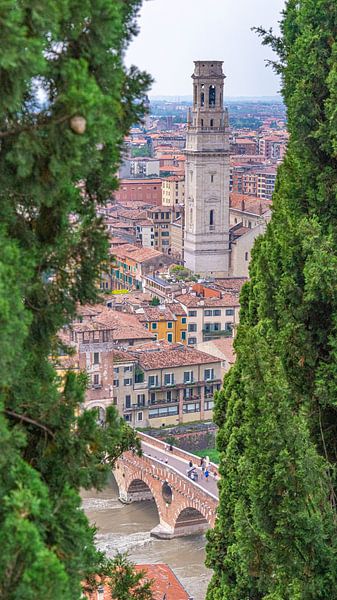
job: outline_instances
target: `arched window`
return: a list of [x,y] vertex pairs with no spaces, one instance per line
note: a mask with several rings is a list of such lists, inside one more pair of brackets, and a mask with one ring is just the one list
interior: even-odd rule
[[215,218],[214,220],[214,209],[211,209],[209,215],[209,223],[210,227],[213,227],[215,223],[214,222]]
[[215,106],[216,102],[216,89],[214,85],[210,85],[209,88],[209,105],[210,107]]
[[212,128],[214,124],[214,120],[212,118],[210,121],[210,127]]
[[204,84],[201,85],[200,103],[201,106],[204,106],[204,99],[205,101],[204,94]]

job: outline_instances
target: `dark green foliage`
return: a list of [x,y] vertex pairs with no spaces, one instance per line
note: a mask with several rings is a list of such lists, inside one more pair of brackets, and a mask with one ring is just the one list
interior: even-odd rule
[[215,529],[209,536],[208,563],[215,571],[207,596],[209,600],[321,600],[337,598],[336,460],[337,456],[337,360],[336,356],[337,306],[337,3],[331,0],[288,0],[283,17],[280,39],[264,33],[264,43],[271,43],[281,58],[277,68],[282,75],[284,100],[287,106],[290,140],[286,158],[279,172],[273,203],[273,216],[266,233],[255,245],[250,271],[251,278],[241,294],[241,321],[235,345],[238,360],[225,379],[224,388],[217,396],[216,421],[219,426],[218,445],[221,455],[221,485],[219,514]]
[[158,297],[156,296],[154,296],[151,301],[150,304],[153,306],[158,306],[160,303],[160,301]]
[[152,600],[153,596],[152,591],[152,580],[146,579],[146,571],[140,571],[136,572],[132,563],[128,560],[127,555],[118,553],[113,559],[111,565],[112,575],[110,581],[110,586],[112,598],[119,600]]
[[[21,0],[0,2],[1,43],[0,61],[0,403],[2,410],[0,418],[0,597],[9,600],[71,600],[80,598],[82,580],[107,568],[106,560],[94,547],[94,533],[80,507],[79,488],[103,487],[115,459],[125,448],[136,447],[134,434],[110,408],[105,428],[98,427],[96,411],[81,413],[87,378],[69,374],[64,383],[58,379],[49,358],[57,344],[57,331],[74,316],[77,303],[97,301],[97,278],[107,256],[107,239],[100,220],[96,215],[97,207],[108,199],[117,184],[115,176],[124,137],[131,125],[143,115],[143,95],[149,83],[148,77],[134,68],[127,72],[122,61],[125,47],[135,31],[134,20],[140,4],[139,0]],[[74,124],[74,117],[81,117],[86,129],[81,134]]]

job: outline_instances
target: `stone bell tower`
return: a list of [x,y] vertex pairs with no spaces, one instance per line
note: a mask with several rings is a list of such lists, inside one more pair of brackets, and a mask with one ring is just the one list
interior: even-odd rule
[[229,138],[227,110],[223,109],[223,90],[225,77],[222,69],[223,61],[195,61],[195,68],[193,76],[193,106],[188,115],[186,147],[185,204],[184,260],[186,267],[201,276],[222,277],[228,276],[229,266]]

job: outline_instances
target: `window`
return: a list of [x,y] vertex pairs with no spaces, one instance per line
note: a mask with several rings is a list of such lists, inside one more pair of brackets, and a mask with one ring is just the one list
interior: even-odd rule
[[214,309],[213,312],[213,316],[221,316],[221,309]]
[[182,324],[186,324],[186,317],[182,317],[181,322]]
[[208,400],[206,401],[205,402],[204,407],[206,411],[209,410],[213,410],[214,406],[214,401],[212,400]]
[[113,380],[113,387],[119,387],[119,381],[120,380],[117,379]]
[[157,328],[157,323],[152,323],[151,326],[152,330],[158,329]]
[[172,329],[173,325],[173,323],[172,322],[168,322],[167,325],[169,329]]
[[226,309],[225,311],[225,315],[228,316],[234,315],[234,309],[230,308],[231,309]]
[[210,230],[214,230],[215,226],[215,216],[214,209],[211,209],[209,215],[209,222]]
[[214,120],[212,118],[210,121],[210,127],[212,128],[214,124]]
[[188,345],[195,345],[197,342],[197,338],[195,337],[190,337],[188,340]]
[[167,402],[171,402],[172,398],[172,391],[170,390],[166,392],[166,400]]
[[145,394],[138,394],[137,397],[137,405],[140,406],[145,406]]
[[193,323],[192,323],[188,325],[188,331],[191,332],[196,332],[197,330],[197,324]]
[[165,373],[164,376],[164,385],[166,386],[170,385],[174,385],[174,374],[172,373]]
[[193,388],[184,388],[183,392],[183,396],[184,400],[189,399],[191,399],[193,395]]
[[137,415],[137,421],[142,421],[143,419],[143,412],[138,412]]
[[219,323],[205,323],[204,331],[207,332],[216,332],[221,330],[221,324]]
[[172,343],[173,339],[173,335],[172,333],[168,333],[167,336],[167,341],[171,343]]
[[113,398],[113,405],[116,406],[117,406],[118,402],[118,399],[115,395]]
[[201,121],[201,128],[203,128],[204,122],[202,118]]
[[131,395],[126,395],[125,398],[125,408],[131,408]]
[[195,310],[191,310],[188,312],[188,316],[191,317],[196,317],[197,315],[197,311]]
[[157,387],[158,385],[158,375],[152,375],[148,377],[149,387]]
[[198,403],[189,403],[184,405],[183,408],[183,413],[187,413],[200,412],[200,403],[196,402]]
[[213,380],[214,378],[214,369],[212,368],[208,369],[205,369],[204,372],[204,377],[205,381]]
[[184,372],[184,384],[187,383],[192,383],[193,381],[193,371],[186,371],[188,372]]
[[167,417],[168,416],[177,415],[179,410],[179,406],[167,406],[169,407],[164,407],[160,408],[152,409],[149,410],[149,418]]
[[124,379],[124,386],[132,385],[132,380],[131,378],[128,378]]
[[151,392],[150,395],[150,403],[153,404],[156,402],[156,396],[155,392]]
[[124,420],[127,422],[131,422],[131,416],[130,414],[126,414],[125,416],[124,414]]
[[119,368],[118,367],[114,367],[114,374],[118,374],[119,372]]
[[212,310],[206,309],[204,312],[204,316],[212,316]]
[[129,366],[125,366],[124,369],[124,373],[128,372],[132,372],[132,367],[130,364]]
[[181,334],[181,339],[182,341],[186,341],[186,331],[182,331]]
[[94,374],[93,379],[93,385],[95,386],[99,386],[100,382],[99,378],[99,374]]
[[212,184],[214,181],[214,174],[211,174],[210,179]]
[[249,253],[247,252],[245,252],[245,261],[248,261]]
[[212,398],[213,396],[213,385],[206,385],[204,389],[204,393],[206,398]]

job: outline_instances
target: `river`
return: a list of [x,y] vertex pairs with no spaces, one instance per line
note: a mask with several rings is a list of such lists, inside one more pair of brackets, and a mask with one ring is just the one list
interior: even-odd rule
[[172,540],[159,540],[150,536],[150,530],[157,525],[159,521],[156,507],[154,503],[149,501],[130,504],[126,505],[119,502],[117,485],[112,477],[107,488],[101,492],[86,491],[82,493],[83,507],[91,523],[96,525],[98,529],[97,538],[97,546],[110,557],[114,556],[116,551],[128,552],[131,560],[136,563],[167,563],[171,568],[185,587],[187,591],[194,600],[204,600],[211,572],[204,566],[206,537],[201,535],[177,538]]

